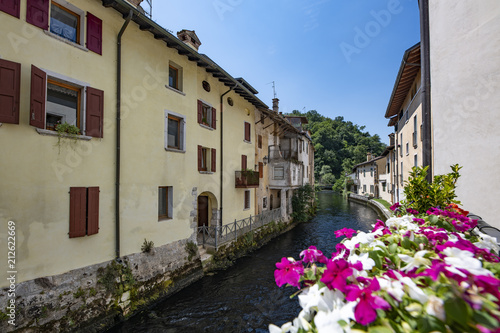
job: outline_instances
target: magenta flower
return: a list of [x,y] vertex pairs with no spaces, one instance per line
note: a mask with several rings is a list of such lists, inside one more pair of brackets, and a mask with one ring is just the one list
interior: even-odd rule
[[401,206],[399,202],[397,202],[390,207],[390,208],[393,212],[394,211],[398,210],[400,206]]
[[419,224],[419,225],[423,225],[425,224],[425,220],[423,219],[417,218],[413,218],[413,221]]
[[311,246],[306,250],[305,250],[300,253],[300,257],[302,257],[303,262],[308,263],[315,263],[313,262],[326,263],[328,259],[324,256],[322,252],[318,250],[315,246]]
[[359,300],[359,301],[355,308],[355,313],[354,313],[356,321],[362,325],[367,325],[376,320],[377,316],[376,309],[387,310],[391,308],[390,304],[381,297],[373,294],[373,292],[379,290],[380,286],[376,278],[373,278],[367,287],[362,289],[356,285],[350,285],[347,289],[346,300],[351,301]]
[[280,287],[287,283],[298,288],[300,288],[299,282],[301,275],[304,271],[303,267],[302,262],[291,261],[284,257],[283,256],[281,262],[276,263],[277,271],[276,269],[274,273],[276,284]]
[[343,259],[347,259],[350,253],[350,251],[344,244],[340,243],[336,245],[336,248],[337,252],[332,253],[332,259],[339,255],[344,251]]
[[353,273],[353,268],[359,271],[363,270],[362,269],[362,263],[358,262],[355,264],[351,264],[343,259],[338,259],[334,260],[327,261],[327,268],[324,272],[322,277],[320,281],[324,283],[330,290],[337,289],[344,292],[347,284],[347,280]]
[[353,234],[357,233],[356,232],[355,230],[346,228],[343,228],[334,232],[336,237],[346,236],[348,238],[352,238]]
[[405,210],[410,214],[414,215],[418,215],[420,213],[416,210],[411,208],[409,208]]

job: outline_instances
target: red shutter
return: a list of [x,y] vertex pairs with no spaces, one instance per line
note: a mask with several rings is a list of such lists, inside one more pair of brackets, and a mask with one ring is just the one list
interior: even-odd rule
[[258,165],[259,169],[259,178],[263,178],[263,163],[261,162],[260,161]]
[[99,229],[99,187],[88,187],[87,211],[87,235],[97,234]]
[[216,109],[214,108],[212,108],[212,128],[215,129],[216,129]]
[[0,59],[0,123],[6,123],[19,124],[19,110],[20,88],[20,79],[21,65],[18,63],[8,61]]
[[86,135],[99,138],[103,138],[103,121],[104,93],[102,90],[94,89],[96,88],[87,87],[86,114]]
[[27,9],[26,20],[27,22],[45,30],[48,30],[49,14],[49,6],[50,0],[27,0]]
[[246,141],[250,141],[250,123],[246,122],[245,123],[245,128],[244,126],[245,134],[245,139]]
[[201,124],[202,123],[203,113],[203,104],[199,99],[197,102],[197,122]]
[[216,172],[216,149],[211,149],[211,170],[212,172]]
[[87,13],[87,48],[92,51],[102,56],[102,20],[90,13]]
[[247,169],[247,156],[245,155],[241,155],[241,165],[242,171]]
[[20,0],[0,0],[0,11],[2,11],[11,15],[18,18],[20,17]]
[[84,187],[70,187],[70,224],[69,237],[72,238],[85,236],[86,232],[86,205],[87,189]]
[[198,171],[202,171],[202,157],[203,159],[202,152],[202,146],[198,145]]
[[30,125],[43,129],[45,125],[46,83],[46,73],[36,67],[32,65],[31,70],[31,90],[30,121]]

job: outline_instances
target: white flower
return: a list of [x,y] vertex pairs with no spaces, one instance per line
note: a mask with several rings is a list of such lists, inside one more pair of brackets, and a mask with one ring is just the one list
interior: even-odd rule
[[348,263],[354,264],[359,261],[362,265],[364,270],[370,271],[375,265],[375,264],[374,260],[369,257],[369,253],[362,253],[361,255],[351,254],[348,259]]
[[322,311],[332,311],[334,302],[338,300],[342,301],[344,299],[344,295],[340,292],[336,290],[336,291],[330,290],[326,287],[319,289],[318,283],[313,285],[305,290],[298,296],[299,302],[302,308],[307,312],[311,312],[311,310]]
[[402,275],[397,272],[394,272],[395,275],[398,276],[398,280],[405,285],[411,298],[418,301],[422,304],[426,303],[428,299],[428,297],[421,288],[420,288],[415,284],[411,278],[407,277],[402,277]]
[[431,295],[426,306],[426,312],[431,315],[436,317],[442,321],[445,322],[446,318],[446,314],[444,308],[444,301],[434,295]]
[[469,251],[463,250],[453,247],[448,247],[441,252],[446,256],[444,259],[445,263],[451,267],[445,267],[449,271],[464,277],[466,276],[463,272],[459,271],[458,268],[466,270],[472,274],[477,275],[488,275],[492,276],[494,274],[486,269],[482,268],[482,264],[481,261],[473,257],[473,253]]
[[291,322],[287,322],[281,326],[281,328],[273,324],[270,324],[269,327],[269,332],[272,333],[296,333],[298,332],[298,328],[293,327],[292,323]]
[[377,279],[382,290],[384,290],[396,300],[400,302],[402,301],[402,298],[405,293],[403,288],[403,284],[399,281],[393,280],[386,277],[379,277]]
[[408,264],[401,270],[406,272],[410,271],[414,268],[418,268],[423,265],[427,267],[431,264],[430,260],[424,257],[424,255],[429,252],[425,250],[423,250],[415,253],[414,257],[411,257],[407,255],[399,254],[398,255],[401,260]]
[[406,215],[402,217],[393,217],[388,219],[385,223],[387,227],[394,227],[399,230],[398,233],[404,233],[409,230],[413,230],[411,231],[417,230],[420,228],[418,224],[413,221],[413,216],[409,215]]
[[[342,302],[336,302],[334,306],[333,311],[321,311],[317,313],[314,319],[314,322],[319,333],[344,332],[352,332],[349,325],[350,319],[354,320],[354,308],[357,304],[357,302],[350,302],[346,304]],[[341,326],[339,323],[340,319],[344,321],[348,324],[345,326]]]
[[480,240],[473,244],[476,246],[483,249],[487,249],[494,252],[499,253],[500,248],[499,247],[498,242],[496,237],[493,237],[483,233],[479,231],[477,231],[478,234],[480,238]]

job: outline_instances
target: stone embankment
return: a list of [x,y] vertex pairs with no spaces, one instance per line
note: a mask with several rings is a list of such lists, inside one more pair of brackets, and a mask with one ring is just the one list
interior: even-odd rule
[[369,198],[368,197],[352,193],[348,193],[348,200],[364,204],[376,211],[379,216],[380,216],[382,220],[386,220],[392,216],[392,214],[388,209],[378,202]]

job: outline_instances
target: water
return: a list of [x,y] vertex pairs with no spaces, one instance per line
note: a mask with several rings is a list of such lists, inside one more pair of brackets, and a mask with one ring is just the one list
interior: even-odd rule
[[297,289],[290,287],[277,288],[274,279],[275,263],[285,256],[299,259],[299,253],[313,244],[329,258],[339,240],[334,236],[334,231],[345,227],[366,231],[376,222],[377,216],[375,212],[366,206],[347,201],[333,192],[320,192],[317,216],[310,222],[300,224],[291,231],[275,239],[260,249],[238,260],[235,265],[226,270],[204,278],[157,305],[153,308],[132,318],[109,331],[122,333],[155,332],[180,333],[189,332],[268,332],[268,325],[272,323],[280,325],[295,318],[300,310],[297,298],[289,299]]

